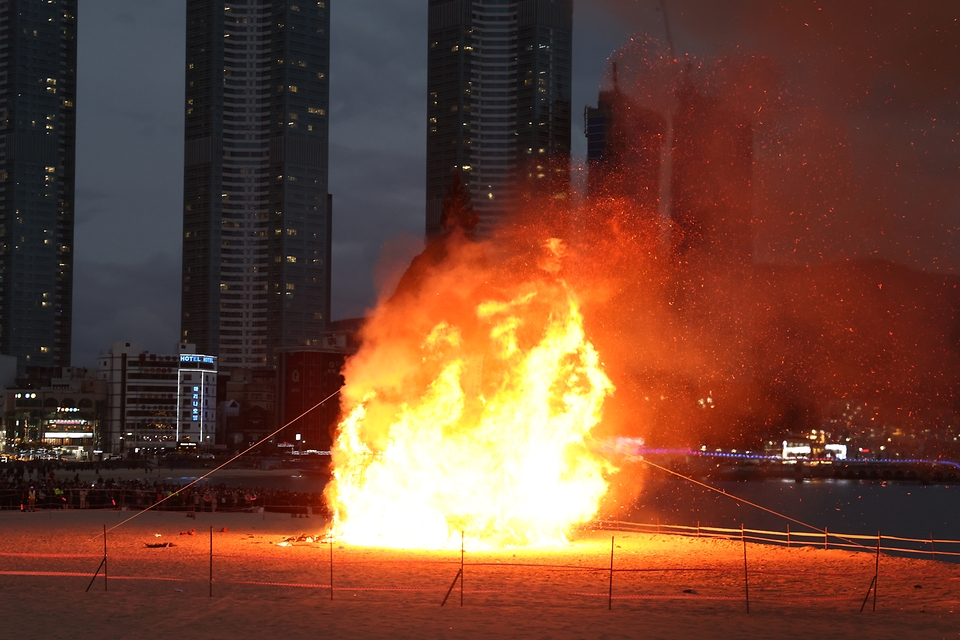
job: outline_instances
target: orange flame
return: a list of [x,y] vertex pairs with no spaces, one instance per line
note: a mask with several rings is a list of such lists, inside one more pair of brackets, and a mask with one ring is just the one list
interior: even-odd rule
[[432,274],[403,304],[382,303],[365,329],[363,350],[347,365],[343,420],[334,447],[334,478],[326,494],[333,511],[333,534],[354,545],[435,549],[459,546],[461,530],[477,546],[539,545],[562,542],[572,527],[593,518],[608,487],[606,477],[615,470],[587,447],[588,433],[600,422],[603,401],[614,390],[592,345],[586,338],[576,298],[563,281],[555,278],[563,245],[554,240],[545,247],[552,256],[520,284],[503,284],[517,275],[478,268],[477,254]]

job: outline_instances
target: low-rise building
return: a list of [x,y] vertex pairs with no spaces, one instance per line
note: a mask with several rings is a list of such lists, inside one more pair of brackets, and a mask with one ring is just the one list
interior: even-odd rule
[[5,452],[26,457],[63,458],[79,460],[92,460],[100,450],[103,419],[106,413],[107,392],[105,383],[97,379],[93,371],[81,368],[61,367],[27,367],[26,374],[3,389],[3,431]]
[[101,357],[98,376],[108,387],[107,413],[102,440],[104,451],[130,458],[158,455],[184,450],[197,452],[214,446],[216,442],[216,413],[217,357],[197,353],[193,345],[181,343],[175,356],[151,353],[130,342],[117,342]]

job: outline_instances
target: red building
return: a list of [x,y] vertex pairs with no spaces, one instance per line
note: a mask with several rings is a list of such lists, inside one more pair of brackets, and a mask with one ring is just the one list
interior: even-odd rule
[[[345,382],[341,373],[346,357],[355,351],[351,337],[344,333],[327,334],[320,340],[321,346],[299,347],[280,350],[278,368],[278,415],[282,424],[290,424],[277,437],[277,442],[293,443],[297,452],[310,450],[327,451],[331,449],[335,429],[339,418],[340,404],[338,396],[330,397],[338,391]],[[301,440],[295,439],[298,433]]]

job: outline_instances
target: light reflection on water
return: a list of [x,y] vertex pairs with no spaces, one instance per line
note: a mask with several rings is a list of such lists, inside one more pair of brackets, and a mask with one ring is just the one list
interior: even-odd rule
[[[879,531],[886,535],[921,538],[960,539],[960,485],[905,483],[836,479],[820,479],[798,483],[793,480],[770,479],[759,481],[708,481],[713,487],[822,529],[826,526],[831,532],[874,535]],[[703,526],[739,528],[742,522],[747,528],[785,530],[789,521],[680,479],[647,481],[630,519],[639,522],[652,522],[658,518],[665,523],[695,526],[699,520]],[[790,524],[793,531],[804,530],[798,524]]]

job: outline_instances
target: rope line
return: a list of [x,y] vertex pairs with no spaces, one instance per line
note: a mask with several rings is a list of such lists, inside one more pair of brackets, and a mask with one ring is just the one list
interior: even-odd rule
[[[821,534],[828,535],[826,530],[784,514],[716,488],[685,475],[679,473],[640,457],[640,462],[668,473],[682,479],[709,490],[765,512],[816,531]],[[834,534],[830,534],[839,540],[843,540],[851,544],[868,549],[867,545],[860,544],[850,539]]]
[[[682,593],[680,594],[636,594],[614,595],[612,599],[621,600],[690,600],[713,601],[742,601],[741,597]],[[769,594],[760,594],[757,601],[776,602],[840,602],[857,601],[859,597],[831,596],[774,597]],[[259,581],[227,581],[215,581],[222,585],[257,586],[316,589],[330,589],[330,584]],[[361,592],[394,592],[441,593],[444,589],[435,587],[362,587],[340,586],[340,591]],[[0,571],[1,576],[34,577],[89,577],[89,573],[40,571]],[[118,575],[111,575],[109,579],[201,584],[196,580],[167,577],[153,577]],[[473,589],[463,592],[467,595],[496,594],[516,594],[525,592],[506,589]],[[576,591],[560,591],[559,595],[609,598],[609,593]],[[944,603],[955,603],[958,601],[940,601]]]
[[[316,404],[249,447],[215,468],[157,502],[147,507],[106,530],[106,533],[118,528],[145,513],[155,508],[194,485],[202,481],[246,454],[310,413],[340,393],[340,389],[338,389]],[[88,542],[96,539],[101,536],[93,536]]]

